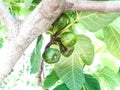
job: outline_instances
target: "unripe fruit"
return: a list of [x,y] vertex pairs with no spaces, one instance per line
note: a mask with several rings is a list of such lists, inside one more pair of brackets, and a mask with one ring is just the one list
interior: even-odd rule
[[45,52],[43,54],[43,59],[44,59],[46,63],[51,64],[58,62],[61,56],[61,54],[59,50],[52,48],[47,48]]
[[61,46],[60,47],[60,51],[63,56],[68,57],[72,54],[74,50],[74,46],[66,48],[67,47]]
[[70,47],[74,45],[75,45],[75,44],[77,41],[77,37],[74,33],[70,32],[66,32],[62,34],[61,34],[60,38],[61,36],[61,41],[64,46],[66,47]]

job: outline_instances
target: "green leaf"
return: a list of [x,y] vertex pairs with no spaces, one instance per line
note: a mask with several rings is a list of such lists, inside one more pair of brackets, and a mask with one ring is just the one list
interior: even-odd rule
[[83,62],[87,65],[88,65],[92,64],[94,57],[94,48],[91,42],[91,41],[87,36],[83,35],[79,35],[79,42],[78,43],[79,47],[77,48],[79,48],[80,56]]
[[45,78],[43,86],[45,89],[49,88],[55,84],[59,79],[54,70],[52,70],[50,74]]
[[116,58],[120,59],[120,28],[116,27],[118,26],[112,25],[107,26],[104,30],[104,32],[105,42],[108,48],[112,55],[113,54]]
[[101,90],[100,87],[98,80],[91,75],[87,74],[85,74],[85,78],[86,82],[85,81],[85,86],[87,89],[88,90]]
[[101,63],[101,67],[106,67],[106,66],[115,72],[118,72],[119,68],[119,66],[117,62],[116,63],[116,59],[117,58],[113,57],[114,56],[109,53],[105,53],[107,52],[103,53],[96,54],[99,55],[97,57],[99,58],[100,62],[99,66]]
[[105,27],[111,23],[117,18],[120,16],[120,13],[106,13],[92,12],[83,12],[81,13],[80,14],[80,22],[79,20],[80,25],[83,25],[85,29],[86,29],[93,32],[97,31]]
[[32,74],[33,73],[37,73],[39,71],[41,59],[41,50],[43,38],[41,34],[38,38],[36,46],[34,50],[33,51],[32,55],[30,59],[31,66],[31,70],[30,73]]
[[42,0],[33,0],[33,3],[39,4],[41,1]]
[[54,88],[53,90],[69,90],[67,86],[63,83],[64,84],[61,84]]
[[[105,86],[104,87],[109,89],[106,90],[115,90],[115,87],[120,86],[120,79],[119,75],[109,68],[108,67],[104,67],[103,69],[97,72],[98,76],[98,77],[100,80],[101,86]],[[103,83],[104,83],[104,84],[103,85]]]
[[79,43],[76,43],[75,48],[72,54],[72,55],[67,58],[62,56],[59,62],[55,64],[55,65],[54,69],[56,73],[60,80],[62,80],[69,89],[70,90],[80,90],[85,82],[85,78],[84,75],[81,65],[80,61],[81,63],[80,52],[80,48],[77,47],[79,47]]
[[16,15],[20,15],[21,13],[20,14],[21,7],[17,6],[13,6],[12,9],[15,14]]
[[102,41],[104,41],[104,35],[103,30],[103,29],[96,32],[95,33],[95,37],[101,40]]

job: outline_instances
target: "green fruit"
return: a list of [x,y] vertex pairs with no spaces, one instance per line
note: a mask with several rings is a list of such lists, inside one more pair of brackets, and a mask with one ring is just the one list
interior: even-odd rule
[[54,23],[54,25],[58,31],[62,30],[63,29],[67,26],[69,22],[69,18],[64,14],[62,14]]
[[63,56],[68,57],[72,54],[74,50],[74,46],[70,47],[67,47],[67,48],[63,46],[60,46],[60,51]]
[[66,47],[70,47],[74,45],[75,45],[75,44],[77,41],[77,37],[74,33],[70,32],[66,32],[62,34],[61,34],[60,38],[61,36],[61,41],[64,46]]
[[51,64],[58,62],[61,56],[61,54],[59,50],[52,48],[47,48],[45,52],[43,54],[43,58],[46,63]]

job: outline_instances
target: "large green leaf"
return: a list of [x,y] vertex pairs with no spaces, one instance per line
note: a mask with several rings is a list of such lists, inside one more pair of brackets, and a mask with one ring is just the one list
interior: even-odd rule
[[55,84],[59,79],[54,70],[52,70],[50,74],[45,78],[43,86],[45,88],[49,88]]
[[105,13],[91,12],[82,12],[80,15],[80,19],[79,23],[85,27],[83,28],[85,28],[90,31],[94,32],[99,30],[105,27],[109,24],[113,22],[114,20],[120,16],[120,13]]
[[[79,43],[78,42],[75,46],[75,49],[71,56],[67,58],[62,56],[59,62],[55,64],[55,65],[54,69],[57,75],[66,85],[69,89],[70,90],[80,90],[85,82],[85,78],[84,75],[80,62],[81,62],[80,53]],[[79,42],[79,40],[77,41]]]
[[88,65],[92,64],[94,56],[94,48],[91,42],[91,41],[87,36],[83,35],[79,35],[78,39],[79,39],[78,45],[79,47],[78,46],[79,50],[80,56],[83,62],[87,65]]
[[54,88],[53,90],[69,90],[67,86],[63,83],[64,84],[61,84]]
[[38,37],[37,43],[35,49],[33,51],[32,55],[30,59],[31,65],[31,73],[30,71],[31,75],[33,73],[37,73],[39,71],[41,59],[41,50],[43,38],[42,35]]
[[86,81],[85,86],[87,89],[88,90],[100,90],[100,86],[98,80],[91,75],[87,74],[85,74],[85,79]]
[[[104,87],[109,89],[106,90],[116,90],[114,89],[118,86],[120,86],[120,79],[119,75],[109,68],[108,67],[104,67],[103,69],[97,72],[98,76],[98,78],[100,78],[101,83],[100,81],[102,87],[103,85]],[[104,83],[105,84],[103,84],[103,83]]]
[[112,54],[108,53],[104,52],[106,53],[101,53],[97,54],[98,56],[97,57],[99,58],[100,62],[99,66],[100,64],[102,68],[103,67],[107,67],[106,66],[108,67],[115,72],[118,72],[119,68],[119,66],[117,62],[116,63],[116,59]]
[[109,50],[113,55],[119,59],[120,59],[120,28],[118,28],[118,27],[114,25],[111,25],[107,26],[104,30],[104,32],[105,42]]

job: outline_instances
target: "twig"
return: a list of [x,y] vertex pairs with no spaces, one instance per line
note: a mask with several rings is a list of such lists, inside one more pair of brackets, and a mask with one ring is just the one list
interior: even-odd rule
[[54,35],[53,35],[50,41],[45,48],[45,50],[51,46],[55,41],[57,37],[57,33]]
[[[43,78],[45,78],[44,71],[43,73],[44,68],[44,61],[43,58],[40,66],[40,69],[38,75],[38,85],[42,85],[42,74],[43,74]],[[50,41],[45,48],[44,53],[46,50],[46,49],[50,47],[55,41],[57,37],[57,34],[56,34],[54,35],[53,35]]]
[[44,63],[43,58],[40,66],[40,70],[38,74],[38,85],[42,85],[42,73],[44,68],[42,67],[44,67]]

